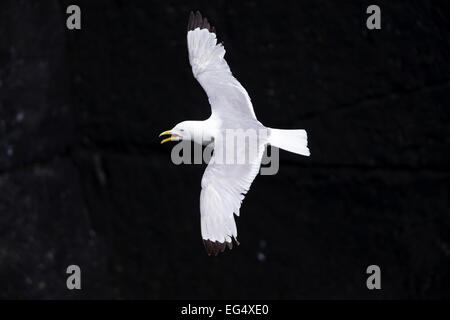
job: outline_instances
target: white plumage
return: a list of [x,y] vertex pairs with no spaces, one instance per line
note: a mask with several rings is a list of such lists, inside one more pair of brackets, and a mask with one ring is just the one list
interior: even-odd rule
[[[202,236],[208,254],[216,254],[227,246],[232,249],[233,238],[237,241],[237,229],[233,214],[239,215],[240,206],[260,168],[262,158],[265,148],[269,144],[296,153],[309,156],[309,150],[307,146],[307,136],[305,130],[286,130],[265,128],[257,119],[249,95],[239,82],[234,78],[228,65],[224,58],[225,50],[222,44],[218,44],[215,31],[198,11],[195,15],[191,12],[188,25],[187,42],[190,62],[194,76],[204,89],[208,97],[212,112],[210,118],[204,121],[183,121],[171,130],[161,133],[173,135],[163,141],[189,139],[199,143],[214,141],[214,154],[203,176],[201,184],[202,188],[200,199],[201,227]],[[226,130],[251,130],[258,132],[255,152],[251,152],[248,145],[236,145],[233,150],[236,157],[243,154],[247,157],[245,163],[225,163],[218,161],[219,154],[227,152]]]

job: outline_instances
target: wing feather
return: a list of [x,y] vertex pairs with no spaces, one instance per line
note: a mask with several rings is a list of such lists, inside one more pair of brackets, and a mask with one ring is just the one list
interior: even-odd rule
[[196,15],[191,12],[188,24],[187,42],[188,46],[189,59],[194,76],[199,82],[207,94],[211,106],[212,112],[222,117],[226,117],[232,115],[245,116],[256,120],[256,118],[250,98],[247,92],[239,82],[232,74],[230,69],[224,57],[226,52],[222,44],[218,43],[214,27],[212,27],[206,18],[202,18],[201,14],[197,11]]
[[263,153],[265,149],[264,142],[259,147],[258,152],[251,157],[247,163],[233,165],[216,163],[214,155],[202,178],[202,189],[200,197],[201,227],[202,237],[205,241],[205,246],[207,253],[216,255],[225,249],[224,242],[231,250],[233,238],[239,244],[237,240],[237,230],[234,218],[234,214],[239,215],[240,206],[253,181],[258,173],[261,163]]
[[[221,123],[219,131],[223,132],[227,129],[252,128],[257,129],[263,127],[256,118],[250,98],[247,92],[233,75],[224,57],[226,51],[222,44],[217,42],[216,32],[205,17],[204,19],[198,11],[194,15],[192,11],[189,16],[187,39],[189,58],[193,74],[205,91],[211,106],[212,113]],[[237,231],[234,214],[239,215],[240,206],[251,184],[259,171],[266,141],[259,141],[258,152],[248,156],[249,161],[244,164],[221,164],[216,162],[214,154],[202,178],[202,189],[200,197],[201,227],[202,236],[207,253],[216,255],[227,247],[231,249],[233,239],[239,244],[237,240]],[[242,149],[237,151],[243,153],[249,151]]]

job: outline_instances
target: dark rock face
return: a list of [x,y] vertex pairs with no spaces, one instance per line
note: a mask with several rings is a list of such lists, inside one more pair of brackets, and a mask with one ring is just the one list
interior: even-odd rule
[[[0,8],[0,274],[1,298],[449,298],[450,280],[450,157],[449,94],[450,82],[449,4],[414,1],[404,3],[381,2],[382,30],[370,31],[365,28],[366,8],[372,3],[319,1],[277,3],[272,1],[227,1],[152,5],[147,1],[77,1],[82,11],[82,30],[69,32],[65,26],[67,1],[2,1]],[[169,146],[159,144],[158,133],[185,119],[207,119],[210,111],[206,96],[192,76],[186,52],[186,28],[189,11],[199,9],[216,28],[219,39],[224,41],[231,70],[249,92],[260,121],[270,127],[307,129],[312,156],[307,158],[281,152],[280,171],[276,176],[257,176],[237,219],[240,246],[214,257],[207,257],[200,237],[199,198],[203,165],[172,165]],[[369,291],[366,287],[366,267],[374,263],[382,267],[382,291]],[[82,267],[82,291],[66,290],[66,267],[72,263]]]

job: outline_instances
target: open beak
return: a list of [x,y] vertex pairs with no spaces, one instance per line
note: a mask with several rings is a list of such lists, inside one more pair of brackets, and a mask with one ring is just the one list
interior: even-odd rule
[[180,136],[176,134],[172,133],[169,129],[169,131],[165,131],[160,134],[159,137],[166,135],[171,135],[171,137],[169,137],[161,141],[161,145],[162,144],[169,141],[178,141],[180,138]]

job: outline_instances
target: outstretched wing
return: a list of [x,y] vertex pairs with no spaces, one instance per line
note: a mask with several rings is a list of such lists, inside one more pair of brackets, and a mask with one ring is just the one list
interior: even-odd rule
[[[227,247],[232,248],[233,237],[237,243],[237,230],[233,214],[239,215],[241,203],[250,187],[259,170],[266,143],[263,138],[259,140],[256,152],[251,151],[245,146],[236,146],[235,154],[245,154],[247,161],[242,164],[226,164],[218,159],[218,142],[216,136],[214,154],[202,178],[202,189],[200,198],[201,226],[202,235],[207,253],[216,255]],[[223,132],[228,129],[243,129],[252,128],[257,129],[263,126],[256,119],[251,101],[247,92],[232,74],[228,65],[224,58],[225,50],[222,44],[218,44],[214,27],[197,11],[195,15],[191,12],[188,25],[188,32],[187,36],[189,59],[194,76],[199,82],[207,94],[211,107],[213,115],[220,120],[221,126],[218,131]],[[226,146],[226,141],[222,141],[222,146]]]
[[243,164],[229,164],[221,163],[216,159],[217,155],[216,150],[204,174],[202,180],[202,189],[200,199],[201,223],[201,228],[202,236],[207,253],[216,255],[220,252],[224,251],[226,247],[232,249],[232,237],[239,244],[237,240],[237,230],[234,218],[234,214],[239,215],[240,206],[253,181],[258,173],[265,148],[265,143],[261,143],[255,152],[249,152],[249,148],[245,149],[237,150],[241,154],[247,154],[248,160]]
[[251,101],[247,92],[232,74],[228,65],[224,58],[225,50],[222,44],[217,44],[215,28],[211,26],[206,18],[202,18],[201,14],[197,10],[196,15],[191,11],[188,26],[187,40],[188,46],[189,60],[192,67],[193,75],[199,82],[207,94],[212,109],[212,113],[219,117],[240,117],[256,119]]

